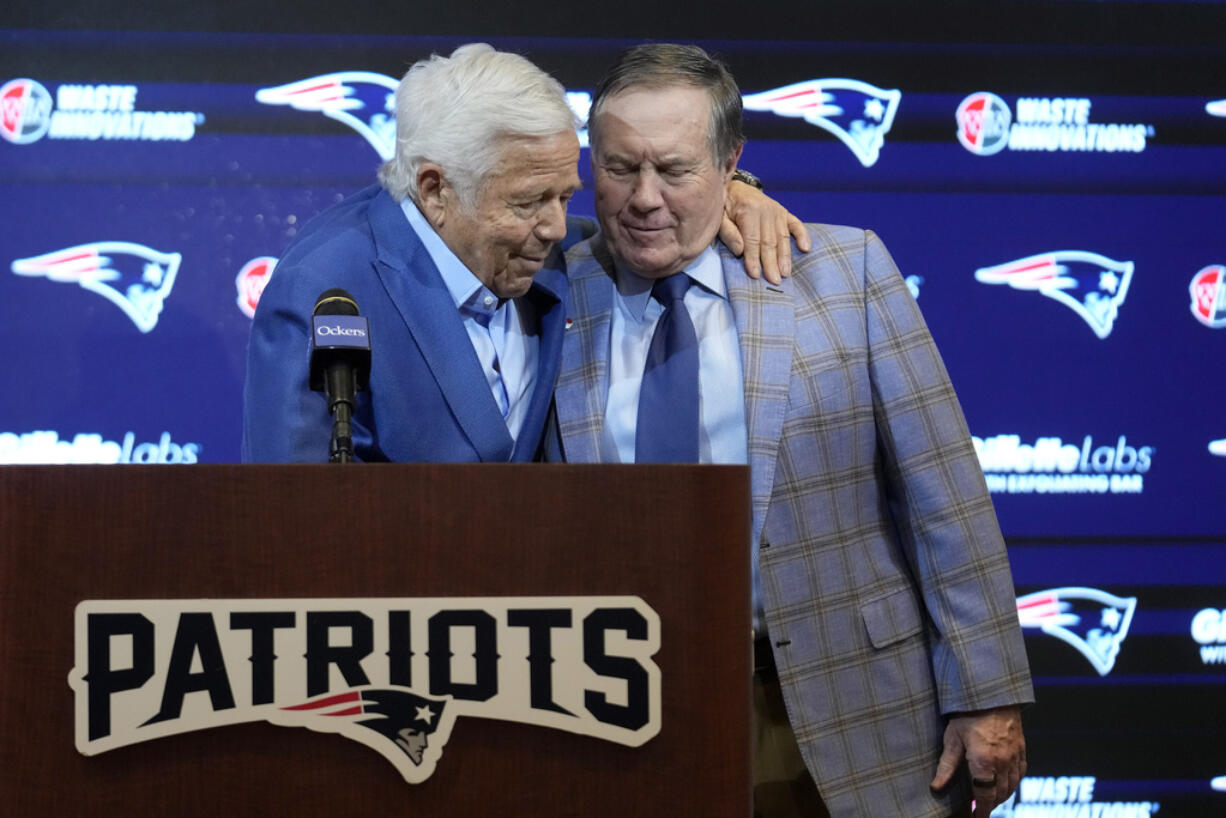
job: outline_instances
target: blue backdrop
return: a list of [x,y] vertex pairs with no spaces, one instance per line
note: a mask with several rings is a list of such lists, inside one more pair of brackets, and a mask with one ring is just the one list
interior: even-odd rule
[[[1226,688],[1226,394],[1226,230],[1226,50],[1212,42],[1220,5],[1032,3],[1012,6],[992,30],[912,16],[884,31],[844,10],[828,18],[822,41],[797,40],[778,19],[761,34],[707,22],[699,43],[727,58],[747,97],[745,166],[803,219],[871,227],[883,237],[916,294],[960,394],[1008,541],[1040,703],[1026,714],[1032,777],[998,815],[1049,815],[1057,803],[1106,811],[1057,814],[1201,816],[1226,814],[1226,748],[1220,738]],[[0,31],[0,338],[8,352],[8,387],[0,398],[0,463],[101,462],[232,462],[238,460],[242,380],[250,311],[279,253],[308,218],[371,181],[387,145],[387,91],[413,60],[477,38],[529,55],[563,82],[580,110],[603,66],[639,36],[597,38],[575,13],[530,38],[446,17],[455,35],[371,35],[386,28],[317,14],[306,22],[285,12],[271,23],[220,17],[202,32],[182,15],[141,33],[54,16],[28,28]],[[582,192],[571,210],[592,214],[590,192]]]

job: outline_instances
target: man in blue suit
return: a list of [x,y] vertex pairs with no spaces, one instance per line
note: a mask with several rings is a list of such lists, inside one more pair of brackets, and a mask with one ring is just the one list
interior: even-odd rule
[[728,70],[697,48],[656,44],[630,49],[597,87],[589,121],[599,234],[567,251],[574,325],[564,339],[562,368],[555,394],[557,425],[547,432],[546,449],[570,462],[677,461],[750,464],[755,580],[755,812],[763,818],[901,816],[923,818],[969,815],[984,818],[1017,787],[1027,765],[1018,706],[1033,700],[1006,551],[958,403],[919,310],[883,245],[870,231],[809,224],[813,250],[794,260],[793,275],[778,286],[746,277],[742,263],[715,239],[726,184],[742,148],[740,94]]
[[[335,287],[348,291],[369,321],[374,352],[368,390],[359,394],[352,425],[355,456],[363,461],[527,461],[536,455],[555,381],[564,327],[567,284],[560,250],[595,231],[590,221],[567,219],[566,204],[579,185],[577,125],[560,84],[520,56],[475,43],[413,65],[397,91],[397,141],[395,157],[380,170],[380,182],[333,207],[306,225],[283,255],[260,300],[251,334],[244,401],[243,460],[264,462],[327,461],[332,422],[324,398],[306,388],[312,310],[320,294]],[[768,274],[776,259],[767,251],[787,247],[787,222],[772,201],[739,209],[749,254],[761,224],[775,227],[761,236]]]

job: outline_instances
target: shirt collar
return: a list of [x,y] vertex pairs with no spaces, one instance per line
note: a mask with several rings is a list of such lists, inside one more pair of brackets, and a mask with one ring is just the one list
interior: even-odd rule
[[[615,262],[616,272],[616,286],[626,308],[636,320],[643,320],[655,279],[644,278]],[[685,272],[702,287],[721,298],[726,299],[726,287],[719,255],[713,245],[707,247],[695,260],[685,267]]]
[[446,244],[425,218],[411,198],[407,197],[399,204],[412,228],[422,243],[439,272],[457,308],[462,311],[478,315],[492,316],[499,306],[499,300],[466,266]]

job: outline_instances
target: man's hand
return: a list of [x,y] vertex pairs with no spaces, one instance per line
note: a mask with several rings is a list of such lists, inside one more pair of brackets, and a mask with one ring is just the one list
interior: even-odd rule
[[950,782],[964,756],[971,776],[975,808],[972,818],[988,818],[992,810],[1008,798],[1025,774],[1027,765],[1019,708],[1015,705],[976,712],[957,715],[950,718],[944,736],[944,747],[935,776],[930,786],[935,790],[943,789]]
[[734,180],[729,183],[719,238],[735,254],[743,257],[748,275],[757,280],[764,271],[767,281],[778,284],[791,274],[791,248],[789,236],[795,237],[798,249],[807,253],[811,248],[810,238],[801,221],[791,214],[781,205],[753,186]]

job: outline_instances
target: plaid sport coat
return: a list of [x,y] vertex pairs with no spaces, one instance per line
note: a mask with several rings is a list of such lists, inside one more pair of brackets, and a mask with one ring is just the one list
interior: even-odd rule
[[[957,398],[918,308],[883,244],[873,233],[845,227],[808,225],[814,249],[793,257],[793,276],[778,287],[747,277],[742,262],[718,244],[742,353],[751,476],[753,536],[759,545],[765,612],[787,710],[799,745],[832,816],[945,817],[971,797],[965,774],[939,795],[929,791],[941,750],[945,715],[1034,700],[1006,550]],[[551,455],[573,462],[598,461],[606,400],[613,263],[600,234],[567,252],[572,325],[566,334],[555,400],[556,427],[550,430]]]

